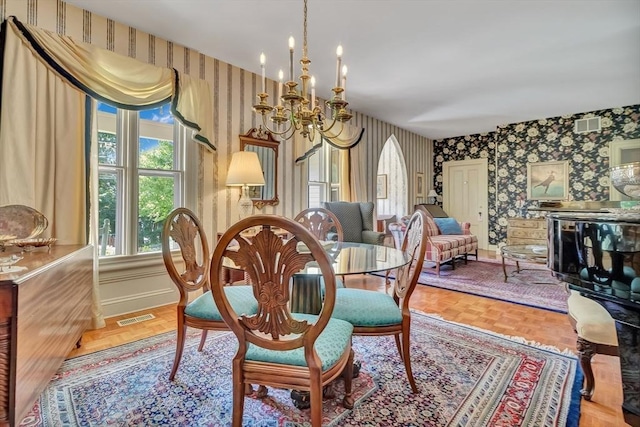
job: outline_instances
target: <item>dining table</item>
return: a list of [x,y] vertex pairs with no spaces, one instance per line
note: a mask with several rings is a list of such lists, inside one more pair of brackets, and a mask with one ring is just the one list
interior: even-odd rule
[[[332,265],[335,276],[345,277],[349,275],[386,272],[403,266],[410,261],[409,256],[401,250],[393,247],[354,242],[321,242],[323,247],[333,261]],[[308,263],[305,267],[293,276],[290,292],[290,311],[299,313],[318,314],[322,307],[322,275],[319,267],[313,261]],[[241,270],[227,257],[222,261],[225,267],[234,270]]]

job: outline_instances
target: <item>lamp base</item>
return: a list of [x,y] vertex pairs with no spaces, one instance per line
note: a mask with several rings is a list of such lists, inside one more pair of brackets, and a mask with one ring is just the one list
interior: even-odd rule
[[241,220],[248,217],[252,215],[253,211],[253,201],[249,198],[248,193],[248,186],[242,186],[242,193],[240,198],[238,202],[238,207],[239,217]]

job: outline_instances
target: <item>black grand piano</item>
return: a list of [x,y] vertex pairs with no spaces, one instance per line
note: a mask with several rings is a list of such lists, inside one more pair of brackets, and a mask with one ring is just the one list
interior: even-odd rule
[[623,403],[622,408],[626,422],[633,426],[640,426],[640,213],[637,209],[600,211],[594,209],[575,210],[566,207],[547,213],[548,237],[548,266],[560,280],[565,281],[569,287],[598,302],[611,314],[616,324],[623,390]]

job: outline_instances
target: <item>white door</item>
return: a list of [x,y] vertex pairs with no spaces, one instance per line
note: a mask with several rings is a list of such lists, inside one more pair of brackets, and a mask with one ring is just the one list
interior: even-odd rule
[[443,167],[443,208],[448,215],[461,222],[469,222],[471,226],[471,232],[478,237],[478,248],[488,250],[488,163],[486,158],[469,160],[444,162]]

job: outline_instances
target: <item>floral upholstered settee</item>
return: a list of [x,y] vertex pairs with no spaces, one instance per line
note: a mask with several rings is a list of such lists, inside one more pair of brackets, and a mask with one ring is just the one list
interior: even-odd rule
[[[440,265],[444,263],[450,263],[455,270],[455,260],[460,257],[466,262],[469,254],[475,255],[477,261],[478,240],[476,236],[470,233],[470,223],[466,222],[458,222],[451,218],[435,218],[427,217],[425,222],[428,232],[428,241],[424,261],[432,262],[436,264],[436,274],[440,276]],[[389,230],[393,236],[396,247],[400,248],[409,216],[405,216],[398,222],[389,224]],[[454,221],[459,227],[450,227]],[[435,222],[441,223],[440,228]],[[446,233],[457,233],[455,234],[444,234]]]

